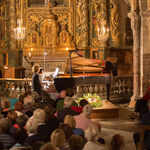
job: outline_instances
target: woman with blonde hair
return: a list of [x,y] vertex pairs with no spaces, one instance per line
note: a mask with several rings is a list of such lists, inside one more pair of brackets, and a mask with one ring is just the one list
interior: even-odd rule
[[10,91],[9,98],[10,103],[11,105],[10,104],[10,109],[14,109],[15,104],[18,102],[18,92],[13,90],[14,91]]
[[70,150],[69,145],[70,144],[66,143],[66,139],[64,131],[61,129],[56,129],[56,131],[55,129],[51,135],[51,143],[52,143],[60,149],[65,150],[63,149],[67,150]]
[[42,92],[42,87],[40,82],[39,75],[38,74],[40,70],[40,66],[38,65],[34,65],[32,69],[33,73],[32,80],[32,89],[38,93],[40,95]]
[[64,119],[64,123],[67,124],[72,128],[74,136],[75,135],[80,135],[84,140],[84,131],[83,130],[79,128],[75,128],[76,124],[74,117],[70,115],[66,115]]

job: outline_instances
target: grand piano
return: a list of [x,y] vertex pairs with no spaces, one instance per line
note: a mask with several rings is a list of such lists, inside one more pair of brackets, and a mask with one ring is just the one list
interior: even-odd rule
[[[62,75],[55,78],[54,79],[54,83],[57,91],[59,92],[68,88],[73,88],[79,86],[91,84],[93,85],[98,84],[102,84],[106,85],[107,93],[107,100],[109,100],[110,86],[112,81],[112,77],[111,73],[102,73],[109,68],[106,68],[107,64],[106,66],[107,63],[103,61],[104,62],[98,61],[100,60],[95,60],[81,57],[74,54],[71,58],[72,64],[71,63],[72,67],[73,74],[67,74]],[[66,70],[67,73],[70,71],[69,68],[70,67],[67,67]],[[70,66],[69,62],[67,65],[68,66]]]

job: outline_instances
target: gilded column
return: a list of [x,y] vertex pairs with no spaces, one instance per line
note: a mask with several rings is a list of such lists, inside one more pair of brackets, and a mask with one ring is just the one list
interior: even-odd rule
[[136,11],[132,11],[128,16],[130,17],[131,21],[131,26],[133,34],[133,95],[132,99],[135,100],[137,100],[140,96],[140,85],[141,87],[140,80],[141,75],[140,66],[140,38],[141,22],[141,18],[138,12]]
[[16,24],[16,20],[15,9],[15,0],[10,0],[9,3],[9,32],[10,42],[9,43],[10,49],[15,49],[16,47],[16,41],[14,37],[14,28]]
[[109,9],[111,9],[110,14],[110,29],[111,41],[112,39],[111,44],[111,46],[114,47],[118,47],[120,43],[119,34],[120,36],[119,27],[119,21],[118,6],[118,0],[110,0],[110,4],[111,8]]
[[81,19],[82,17],[81,22],[81,39],[83,39],[81,46],[81,47],[86,49],[87,48],[89,47],[89,33],[88,32],[89,28],[88,30],[89,25],[88,18],[88,0],[82,0],[82,8]]

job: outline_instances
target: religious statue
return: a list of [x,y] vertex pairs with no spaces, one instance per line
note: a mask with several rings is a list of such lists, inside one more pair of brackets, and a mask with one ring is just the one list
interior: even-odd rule
[[59,39],[58,44],[59,42],[59,47],[71,47],[71,37],[67,30],[66,31],[66,26],[64,25],[62,25],[62,29],[59,35],[58,41]]

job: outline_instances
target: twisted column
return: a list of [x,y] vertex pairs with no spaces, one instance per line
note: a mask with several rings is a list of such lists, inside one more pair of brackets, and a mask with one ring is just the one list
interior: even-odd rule
[[120,35],[119,28],[119,21],[118,6],[118,0],[110,0],[111,11],[110,14],[110,30],[112,42],[111,45],[114,47],[118,47],[120,43],[119,36]]
[[16,47],[16,41],[14,35],[14,27],[16,26],[16,22],[15,7],[15,0],[10,0],[9,3],[9,39],[10,37],[9,43],[10,49],[15,49]]
[[88,0],[82,0],[82,8],[81,19],[82,17],[81,22],[81,39],[83,39],[83,41],[81,45],[82,48],[88,48],[89,44],[89,36],[88,31],[89,29],[88,28],[89,24],[88,19]]

